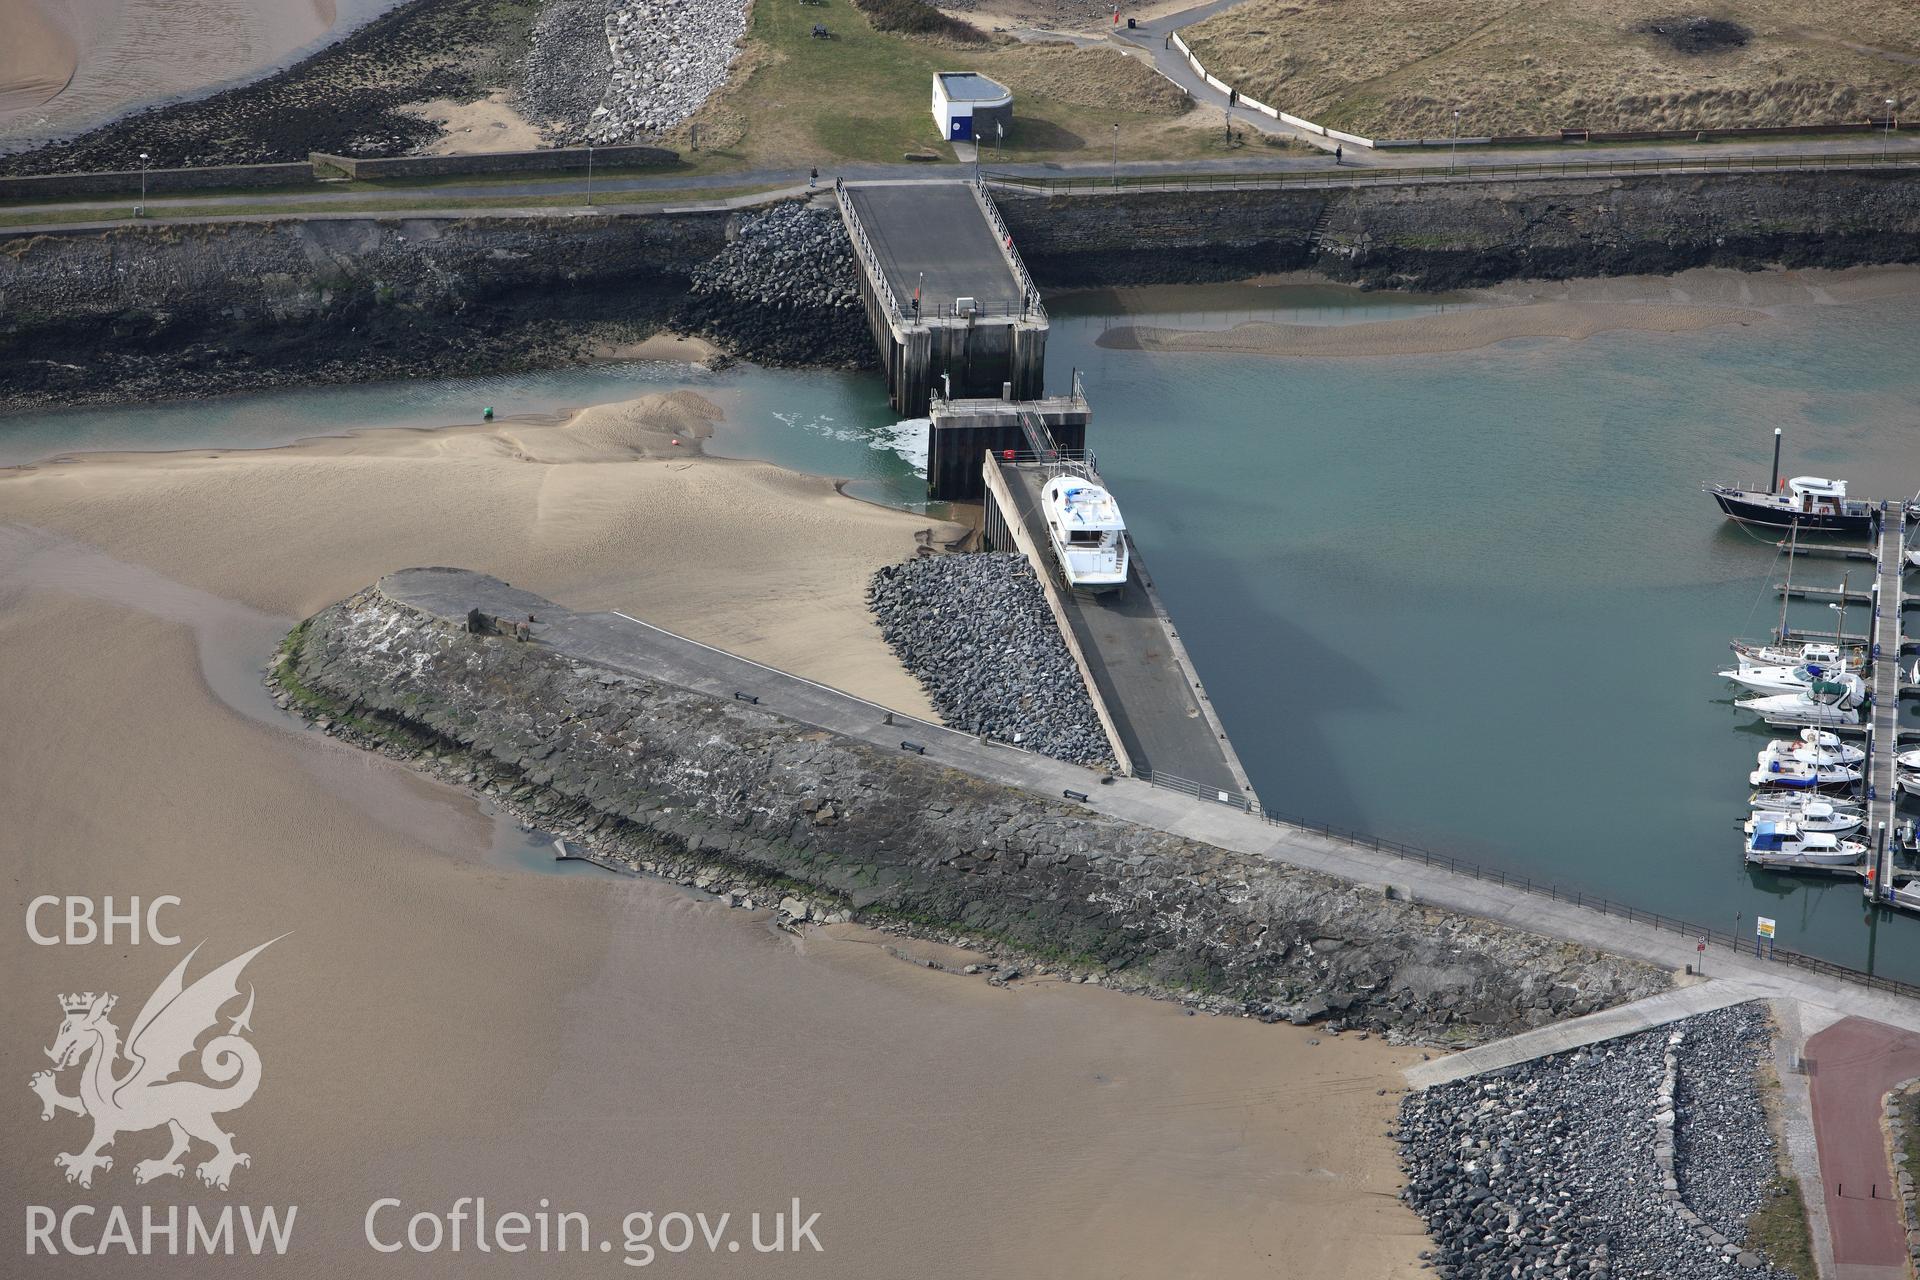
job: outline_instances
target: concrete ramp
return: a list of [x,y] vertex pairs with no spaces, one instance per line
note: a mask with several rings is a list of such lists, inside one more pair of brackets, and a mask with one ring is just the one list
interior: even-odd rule
[[1407,1068],[1402,1075],[1416,1091],[1642,1031],[1765,996],[1763,992],[1736,982],[1713,980],[1664,992],[1632,1003],[1563,1022]]
[[854,248],[861,296],[887,376],[892,404],[902,415],[925,416],[936,385],[950,398],[999,396],[1028,401],[1042,395],[1047,318],[1039,296],[985,187],[972,181],[839,183],[837,189],[841,213]]

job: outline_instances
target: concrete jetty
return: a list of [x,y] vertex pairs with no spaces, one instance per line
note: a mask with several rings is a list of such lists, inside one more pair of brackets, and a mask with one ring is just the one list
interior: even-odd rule
[[1259,802],[1152,582],[1137,546],[1130,543],[1129,578],[1122,590],[1097,594],[1072,590],[1059,573],[1040,506],[1041,489],[1063,463],[1097,484],[1101,482],[1089,455],[1059,448],[1046,459],[1024,452],[986,455],[981,469],[986,498],[985,539],[993,549],[1023,552],[1032,563],[1114,746],[1116,758],[1132,773],[1203,794],[1216,801],[1250,807]]
[[1042,394],[1048,319],[1038,293],[984,184],[960,181],[847,183],[836,183],[841,215],[855,249],[861,295],[886,374],[892,405],[903,416],[925,416],[936,386],[949,397],[1005,395],[1007,399],[1033,400]]

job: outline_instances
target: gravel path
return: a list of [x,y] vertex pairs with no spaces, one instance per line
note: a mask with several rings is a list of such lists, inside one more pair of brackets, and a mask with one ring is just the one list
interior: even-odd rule
[[[1763,1006],[1743,1005],[1690,1018],[1674,1025],[1412,1094],[1403,1103],[1399,1134],[1408,1183],[1402,1198],[1426,1220],[1436,1246],[1431,1255],[1435,1275],[1474,1280],[1534,1276],[1659,1280],[1700,1280],[1733,1276],[1786,1280],[1741,1246],[1746,1217],[1762,1203],[1774,1173],[1773,1151],[1754,1073],[1770,1037]],[[1677,1191],[1666,1187],[1656,1159],[1669,1048],[1675,1058],[1674,1136]],[[1696,1214],[1701,1224],[1687,1222],[1682,1206]]]
[[869,604],[897,657],[925,686],[945,721],[951,726],[1021,745],[1052,757],[1090,765],[1111,764],[1111,753],[1086,690],[1026,558],[1014,552],[926,557],[877,570],[869,587]]

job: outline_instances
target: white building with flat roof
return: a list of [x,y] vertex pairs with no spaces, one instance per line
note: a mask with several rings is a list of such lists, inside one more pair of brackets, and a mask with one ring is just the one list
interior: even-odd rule
[[1013,95],[1006,87],[983,75],[973,72],[936,72],[933,77],[932,110],[943,137],[950,141],[996,142],[1011,131]]

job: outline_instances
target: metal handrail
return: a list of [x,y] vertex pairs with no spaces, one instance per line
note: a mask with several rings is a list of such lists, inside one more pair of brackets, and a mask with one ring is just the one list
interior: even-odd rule
[[[998,239],[1022,289],[1024,305],[1044,321],[1046,313],[1037,288],[1034,284],[1014,243],[1012,235],[992,198],[984,179],[976,179],[973,185],[978,201],[997,235]],[[1029,313],[1023,309],[1023,316]]]
[[[1752,941],[1704,926],[1548,882],[1540,882],[1405,843],[1340,828],[1333,825],[1277,815],[1231,790],[1207,787],[1184,778],[1144,769],[1138,774],[1152,785],[1188,794],[1246,812],[1271,826],[1318,836],[1499,885],[1672,932],[1726,950],[1748,953]],[[1762,958],[1910,998],[1920,999],[1920,985],[1880,976],[1828,960],[1783,948],[1773,948]],[[1221,795],[1233,797],[1223,803]]]
[[1868,152],[1770,156],[1682,157],[1624,160],[1522,161],[1444,166],[1343,167],[1335,171],[1312,169],[1249,174],[1133,175],[1078,178],[987,172],[980,183],[1053,195],[1134,190],[1259,189],[1291,185],[1386,185],[1411,183],[1489,181],[1570,176],[1608,176],[1641,173],[1703,173],[1805,169],[1920,167],[1920,155]]
[[861,221],[851,202],[846,196],[844,179],[835,178],[835,191],[844,222],[852,233],[851,237],[867,268],[867,273],[891,317],[904,322],[905,317]]

